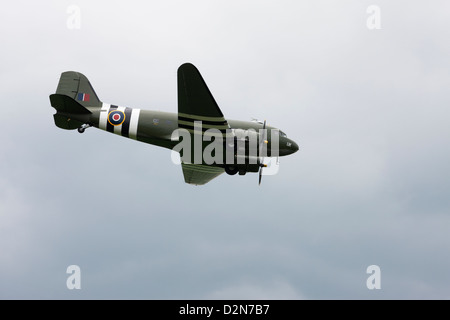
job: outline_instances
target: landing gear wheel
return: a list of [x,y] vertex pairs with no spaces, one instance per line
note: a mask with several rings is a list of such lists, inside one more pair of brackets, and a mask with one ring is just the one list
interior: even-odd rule
[[92,126],[90,123],[85,123],[87,124],[83,124],[78,128],[78,132],[80,133],[84,133],[84,131],[88,128]]
[[237,167],[229,166],[225,166],[225,170],[228,175],[234,175],[238,172],[238,168]]

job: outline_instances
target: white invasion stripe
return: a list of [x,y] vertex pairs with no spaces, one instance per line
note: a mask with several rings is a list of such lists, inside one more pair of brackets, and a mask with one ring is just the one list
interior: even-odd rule
[[[117,126],[114,126],[114,134],[116,134],[121,135],[122,129],[122,125],[123,123]],[[120,111],[122,111],[124,114],[125,108],[126,107],[122,107],[118,106],[117,110]]]
[[106,130],[107,128],[107,121],[108,113],[110,106],[110,104],[104,103],[102,103],[99,120],[99,129]]
[[178,113],[178,116],[181,117],[187,118],[199,121],[203,120],[206,121],[211,121],[224,122],[225,120],[226,119],[222,116],[218,116],[210,117],[206,116],[194,115],[183,113]]
[[138,123],[141,109],[132,109],[130,121],[129,132],[129,138],[137,140],[137,135]]

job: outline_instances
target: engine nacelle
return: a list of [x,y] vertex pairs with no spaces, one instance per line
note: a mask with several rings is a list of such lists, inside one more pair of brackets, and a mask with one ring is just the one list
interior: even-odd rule
[[236,155],[234,160],[235,160],[233,164],[228,164],[225,166],[225,170],[228,174],[233,175],[239,172],[240,175],[244,175],[248,172],[258,172],[261,166],[260,158],[259,157],[255,157],[245,156]]
[[258,172],[260,168],[261,164],[260,159],[259,157],[243,156],[238,155],[234,158],[236,159],[236,164],[240,171],[242,170],[248,172]]

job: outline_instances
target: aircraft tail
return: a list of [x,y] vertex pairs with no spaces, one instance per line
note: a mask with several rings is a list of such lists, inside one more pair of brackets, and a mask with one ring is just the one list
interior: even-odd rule
[[51,105],[58,111],[54,116],[55,125],[61,128],[70,130],[79,128],[84,124],[88,122],[90,117],[91,112],[86,108],[91,107],[101,107],[102,104],[87,78],[82,74],[77,72],[70,71],[62,73],[55,94],[50,95],[50,99]]
[[65,95],[59,94],[51,94],[50,99],[51,105],[58,111],[54,116],[55,125],[63,129],[71,130],[79,128],[85,123],[87,123],[92,112],[73,99]]

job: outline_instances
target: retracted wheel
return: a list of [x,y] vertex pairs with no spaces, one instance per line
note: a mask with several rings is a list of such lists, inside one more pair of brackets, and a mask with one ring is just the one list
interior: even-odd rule
[[230,175],[234,175],[238,172],[238,168],[234,166],[230,166],[226,165],[225,168],[226,173]]

